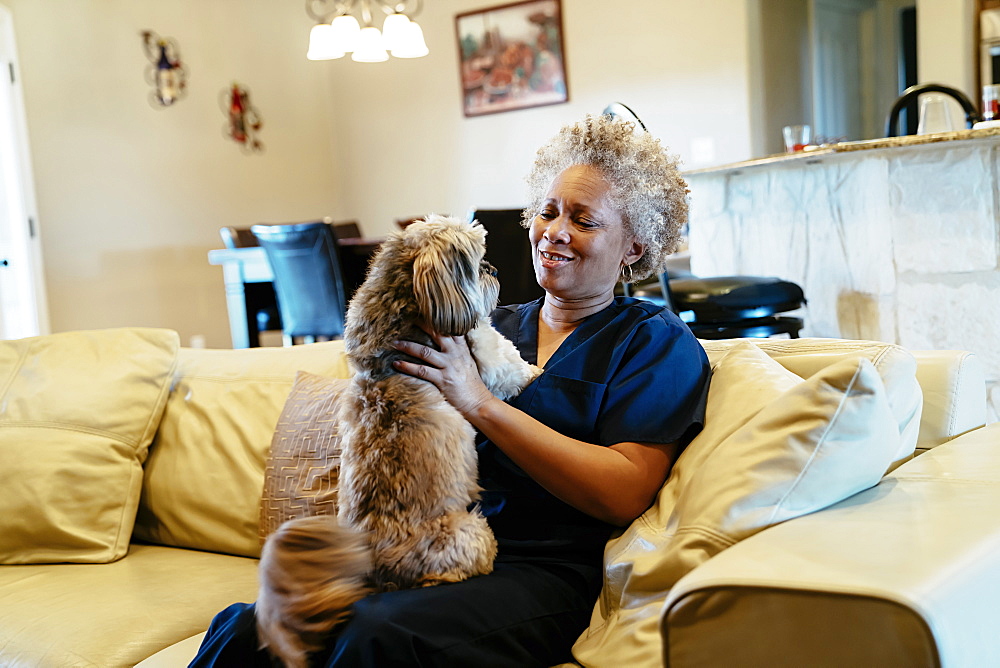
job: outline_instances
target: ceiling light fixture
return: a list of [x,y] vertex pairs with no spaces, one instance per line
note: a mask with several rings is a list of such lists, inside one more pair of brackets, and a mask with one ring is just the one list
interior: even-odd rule
[[[311,60],[328,60],[342,57],[352,52],[352,60],[359,62],[380,62],[388,60],[389,54],[398,58],[415,58],[425,56],[429,52],[423,37],[422,29],[411,17],[416,15],[422,7],[422,0],[402,0],[395,2],[384,0],[306,0],[306,13],[318,23],[311,30],[307,58]],[[379,10],[386,15],[381,30],[373,24],[372,8]],[[360,14],[361,22],[352,14],[356,11]]]

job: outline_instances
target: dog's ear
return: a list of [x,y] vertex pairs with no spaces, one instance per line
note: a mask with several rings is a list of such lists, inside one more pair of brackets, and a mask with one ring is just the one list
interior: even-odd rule
[[478,283],[479,264],[481,254],[471,240],[453,234],[443,233],[431,243],[424,244],[418,251],[413,263],[413,282],[415,299],[422,317],[432,328],[443,334],[454,336],[464,335],[473,328],[480,316],[481,289]]

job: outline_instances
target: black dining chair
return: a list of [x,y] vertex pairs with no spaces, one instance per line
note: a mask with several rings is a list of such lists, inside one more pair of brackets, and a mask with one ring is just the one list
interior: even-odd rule
[[522,209],[475,209],[471,215],[472,219],[479,221],[487,231],[485,259],[496,269],[500,285],[500,305],[532,302],[545,294],[536,281],[532,260],[532,252],[527,230],[521,226]]
[[[282,331],[282,325],[273,284],[265,282],[244,284],[249,340],[250,347],[260,347],[260,333],[267,331]],[[219,231],[225,248],[230,249],[257,247],[259,243],[249,227],[223,226]]]
[[324,221],[294,224],[254,225],[251,230],[266,254],[274,276],[274,283],[283,326],[284,345],[292,345],[299,339],[308,344],[319,339],[342,338],[347,303],[339,253],[333,226]]

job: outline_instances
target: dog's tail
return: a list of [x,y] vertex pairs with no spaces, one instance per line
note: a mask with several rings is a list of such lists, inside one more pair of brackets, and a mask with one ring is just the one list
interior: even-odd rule
[[331,630],[349,616],[351,605],[371,591],[366,582],[371,566],[371,552],[366,538],[352,529],[341,525],[335,516],[326,515],[290,520],[284,523],[268,538],[263,548],[259,568],[259,594],[256,606],[256,625],[261,648],[267,648],[290,668],[306,667],[310,653],[322,648],[325,637]]

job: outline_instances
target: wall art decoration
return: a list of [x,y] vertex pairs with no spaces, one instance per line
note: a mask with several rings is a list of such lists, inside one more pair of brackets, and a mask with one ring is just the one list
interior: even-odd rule
[[223,111],[227,115],[228,121],[223,130],[226,137],[240,144],[242,150],[246,153],[263,152],[264,146],[256,136],[262,126],[262,120],[256,108],[251,104],[249,90],[239,84],[234,82],[230,88],[220,92],[220,100]]
[[181,62],[177,42],[171,38],[162,38],[152,31],[142,31],[143,48],[150,63],[145,72],[146,80],[153,88],[149,99],[154,108],[165,108],[171,106],[186,95],[186,85],[187,71]]
[[524,108],[568,102],[568,94],[562,30],[560,0],[529,0],[456,15],[455,23],[458,44],[464,115],[468,117]]

